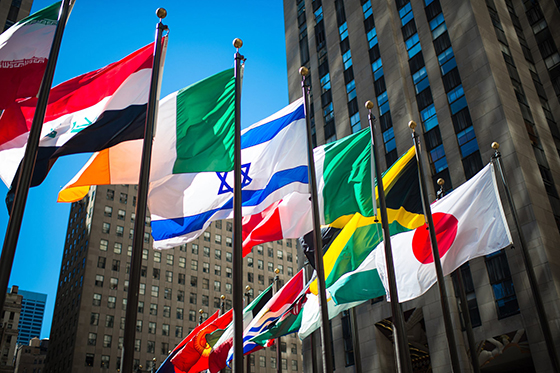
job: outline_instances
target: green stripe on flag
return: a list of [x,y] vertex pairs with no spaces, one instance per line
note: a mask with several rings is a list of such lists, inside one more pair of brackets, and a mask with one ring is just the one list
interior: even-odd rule
[[358,212],[363,216],[374,216],[372,200],[371,169],[371,139],[369,127],[350,136],[324,146],[325,156],[323,166],[323,173],[324,187],[322,191],[322,195],[324,202],[324,213],[325,223],[329,224],[340,217]]
[[229,69],[205,79],[179,91],[177,95],[177,128],[176,133],[177,143],[176,147],[177,157],[173,169],[173,174],[205,172],[225,172],[233,170],[234,144],[235,81],[233,69]]
[[352,302],[369,300],[386,294],[385,289],[376,268],[364,271],[355,271],[342,278],[329,288],[329,291],[336,304],[350,303]]
[[264,347],[268,340],[274,339],[299,331],[301,325],[302,317],[302,313],[301,311],[296,315],[290,312],[281,320],[277,322],[274,326],[262,333],[252,338],[251,341],[260,345]]
[[58,19],[59,11],[60,13],[61,2],[57,2],[53,4],[40,10],[17,22],[17,24],[25,24],[38,23],[51,24],[56,25]]

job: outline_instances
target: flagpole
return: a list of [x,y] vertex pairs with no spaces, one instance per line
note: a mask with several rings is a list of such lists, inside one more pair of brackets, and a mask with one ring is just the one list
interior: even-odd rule
[[[250,295],[251,288],[248,284],[245,288],[245,292],[244,294],[246,298],[246,305],[244,306],[248,306],[251,302]],[[246,359],[246,372],[249,373],[250,371],[250,354],[247,355],[243,357]]]
[[374,123],[375,118],[372,113],[374,105],[372,101],[368,101],[364,104],[368,110],[368,120],[372,137],[373,160],[376,175],[379,205],[383,235],[384,248],[390,297],[390,302],[391,306],[394,331],[393,331],[395,343],[398,371],[401,372],[412,372],[412,366],[403,313],[399,301],[396,282],[391,242],[386,207],[385,195],[383,183],[382,175],[378,166],[378,151],[374,139]]
[[355,373],[362,373],[362,368],[360,348],[360,344],[359,340],[358,331],[356,311],[355,312],[356,307],[352,307],[350,311],[350,319],[352,334],[353,349],[355,361]]
[[[456,281],[459,295],[461,311],[463,316],[463,320],[467,337],[470,353],[471,364],[473,368],[473,373],[480,373],[480,368],[478,360],[478,356],[474,336],[470,314],[468,307],[467,299],[461,271],[461,268],[457,268],[452,274]],[[436,196],[438,200],[444,197],[445,193],[443,186],[446,180],[439,178],[436,183],[441,187]]]
[[145,221],[147,209],[147,200],[152,149],[156,117],[159,86],[159,72],[162,50],[162,34],[164,30],[168,30],[168,26],[161,24],[167,13],[164,8],[158,8],[156,14],[160,20],[156,27],[155,46],[147,112],[146,119],[139,179],[132,246],[133,247],[129,277],[129,286],[125,319],[125,325],[123,345],[123,356],[120,369],[121,373],[132,373],[133,369],[135,334],[136,330],[137,314],[142,257],[143,243],[145,228]]
[[461,369],[459,361],[459,356],[450,315],[450,309],[448,296],[445,284],[445,279],[443,273],[436,235],[425,183],[423,165],[420,150],[420,142],[419,137],[415,130],[417,124],[413,121],[409,121],[409,127],[412,131],[412,136],[415,148],[422,201],[424,213],[429,229],[432,252],[437,278],[443,317],[453,372],[460,373]]
[[53,41],[39,91],[37,104],[24,155],[21,165],[14,198],[0,259],[0,310],[3,309],[12,268],[24,212],[35,166],[40,137],[53,78],[64,30],[68,19],[71,0],[64,0],[61,7]]
[[233,373],[243,373],[243,268],[242,243],[242,218],[241,173],[241,129],[240,118],[241,88],[241,62],[246,59],[239,53],[239,49],[243,44],[241,39],[236,38],[233,42],[233,46],[237,49],[234,55],[235,65],[235,125],[234,148],[234,182],[233,213],[234,217],[233,226],[233,319],[234,326],[233,347],[233,364],[232,362]]
[[[281,349],[280,351],[281,340],[279,336],[276,340],[277,364],[277,373],[282,373],[282,369],[280,364],[281,360]],[[279,278],[278,273],[279,275],[279,269],[275,268],[274,272],[275,274],[274,281],[276,286],[275,293],[276,294],[280,289]]]
[[304,101],[304,110],[307,129],[307,142],[308,164],[309,186],[311,195],[312,211],[313,227],[315,250],[314,249],[315,269],[317,273],[318,295],[321,317],[321,331],[323,370],[324,373],[333,373],[332,345],[332,339],[329,321],[326,294],[326,290],[322,252],[322,235],[320,225],[320,219],[318,203],[317,185],[310,123],[309,116],[308,90],[311,88],[306,83],[306,76],[310,73],[306,67],[302,67],[298,70],[302,77],[302,90]]
[[503,183],[507,199],[518,234],[520,240],[521,250],[523,261],[527,274],[532,294],[534,299],[538,317],[549,356],[554,372],[560,372],[560,365],[551,331],[536,277],[531,257],[528,251],[525,237],[520,225],[515,205],[507,181],[503,167],[498,142],[493,142],[491,146],[496,152],[492,157],[492,161],[497,167]]

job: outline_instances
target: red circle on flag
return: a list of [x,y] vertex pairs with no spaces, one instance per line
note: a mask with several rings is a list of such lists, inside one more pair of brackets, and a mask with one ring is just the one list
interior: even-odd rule
[[[440,257],[444,256],[450,248],[456,238],[457,232],[458,221],[453,215],[444,213],[434,213],[432,216],[433,218]],[[414,255],[418,261],[424,264],[428,264],[433,262],[433,258],[430,240],[429,230],[427,224],[424,224],[423,226],[416,229],[412,241],[412,247]]]

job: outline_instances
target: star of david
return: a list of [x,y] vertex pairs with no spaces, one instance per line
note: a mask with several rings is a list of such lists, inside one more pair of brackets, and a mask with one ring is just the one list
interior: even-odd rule
[[[228,193],[233,193],[233,188],[226,182],[228,172],[216,172],[217,175],[221,182],[218,192],[218,195]],[[252,178],[249,177],[249,170],[251,165],[252,164],[248,163],[241,166],[241,187],[243,188],[247,186],[252,182]]]

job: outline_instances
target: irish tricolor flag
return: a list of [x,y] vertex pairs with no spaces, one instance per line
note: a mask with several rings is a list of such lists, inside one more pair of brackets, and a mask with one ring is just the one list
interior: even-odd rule
[[38,92],[46,66],[54,35],[61,3],[58,2],[39,11],[16,23],[0,35],[0,79],[2,86],[0,93],[0,110],[5,109],[17,99],[35,96]]

